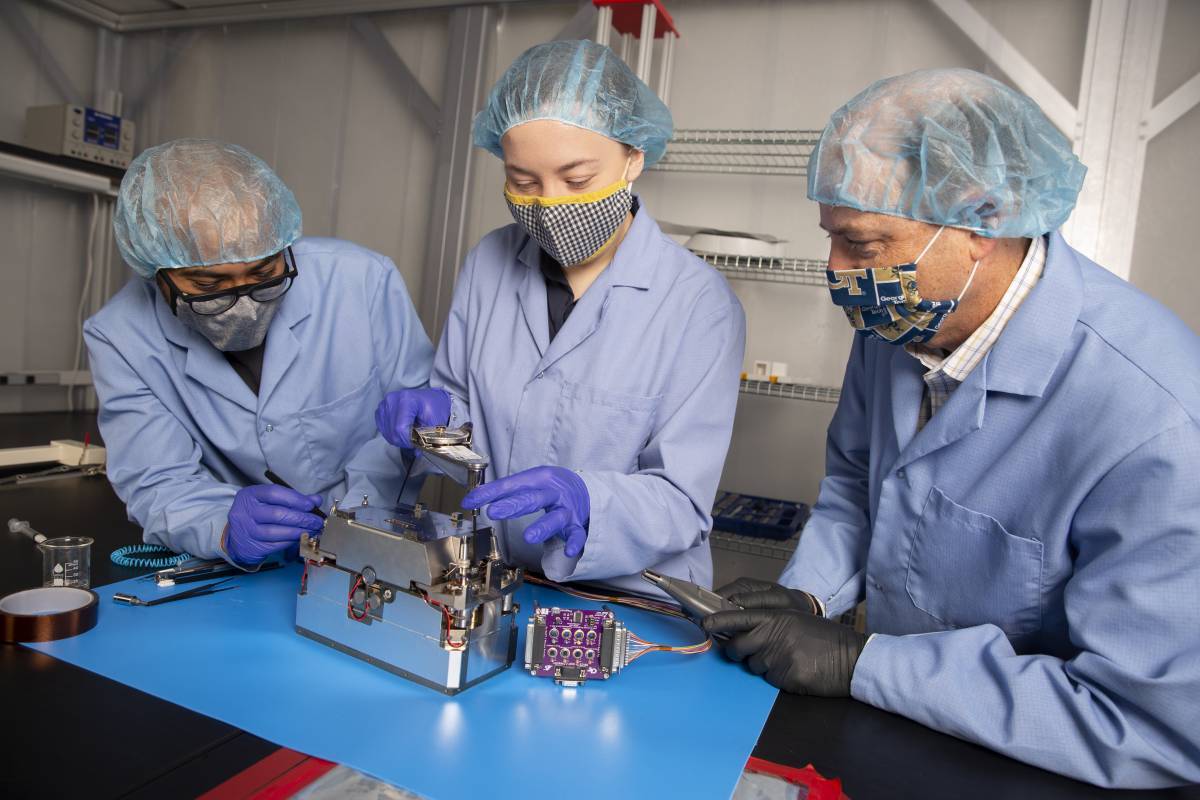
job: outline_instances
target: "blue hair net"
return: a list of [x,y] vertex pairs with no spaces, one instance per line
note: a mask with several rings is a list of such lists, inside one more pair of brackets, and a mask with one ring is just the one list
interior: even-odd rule
[[281,251],[301,236],[301,211],[291,191],[262,160],[237,145],[202,139],[180,139],[144,150],[131,164],[122,181],[114,214],[114,233],[121,256],[140,275],[150,279],[159,268],[175,268],[254,261]]
[[938,69],[918,71],[876,82],[833,114],[810,157],[808,169],[808,198],[821,203],[905,217],[934,224],[971,229],[991,237],[1035,237],[1057,229],[1070,215],[1087,171],[1072,152],[1069,140],[1053,126],[1034,101],[997,81],[968,69]]
[[553,120],[592,131],[643,151],[647,167],[657,162],[664,154],[673,129],[670,111],[651,89],[609,48],[588,40],[551,42],[532,47],[517,58],[492,89],[485,105],[474,119],[474,144],[502,158],[501,138],[512,127],[534,120]]

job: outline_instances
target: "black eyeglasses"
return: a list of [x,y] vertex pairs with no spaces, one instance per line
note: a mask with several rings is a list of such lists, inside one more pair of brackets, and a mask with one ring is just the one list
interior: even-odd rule
[[207,316],[218,315],[232,308],[242,296],[249,296],[252,300],[262,303],[276,300],[288,291],[298,273],[296,268],[294,255],[289,245],[282,253],[286,267],[282,274],[257,283],[249,284],[211,293],[195,295],[182,292],[171,279],[169,270],[164,269],[159,271],[169,290],[172,314],[177,314],[178,305],[180,301],[188,303],[194,313]]

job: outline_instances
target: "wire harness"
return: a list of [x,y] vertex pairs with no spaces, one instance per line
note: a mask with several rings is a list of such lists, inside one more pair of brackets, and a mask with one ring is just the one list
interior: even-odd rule
[[193,557],[189,553],[175,553],[165,546],[154,544],[137,544],[120,548],[112,552],[110,556],[111,562],[117,566],[130,568],[147,569],[161,569],[174,566]]

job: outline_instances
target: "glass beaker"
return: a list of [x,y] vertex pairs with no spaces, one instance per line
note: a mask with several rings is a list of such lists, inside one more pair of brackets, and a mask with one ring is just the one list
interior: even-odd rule
[[93,538],[68,536],[48,539],[38,545],[43,553],[43,587],[60,586],[82,588],[90,588],[90,556]]

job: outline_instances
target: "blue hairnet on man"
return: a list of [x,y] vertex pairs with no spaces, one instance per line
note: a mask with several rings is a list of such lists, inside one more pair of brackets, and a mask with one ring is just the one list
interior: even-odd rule
[[[113,220],[119,252],[142,280],[132,281],[83,326],[100,407],[99,424],[108,452],[108,477],[148,541],[203,558],[222,558],[249,570],[271,555],[294,549],[302,533],[320,530],[323,522],[313,511],[344,495],[396,498],[408,467],[374,430],[372,411],[387,392],[426,385],[434,354],[396,267],[388,258],[342,240],[301,236],[301,211],[291,191],[263,161],[237,145],[202,139],[181,139],[148,149],[135,159],[122,182]],[[289,486],[267,483],[268,469]]]
[[[809,197],[820,204],[820,225],[830,236],[828,287],[856,332],[837,411],[828,431],[825,478],[796,552],[777,584],[741,578],[720,592],[744,609],[708,616],[705,628],[730,635],[726,653],[787,692],[851,697],[1037,766],[1105,787],[1166,787],[1200,780],[1200,338],[1169,311],[1070,247],[1058,230],[1071,212],[1085,174],[1066,140],[1030,99],[979,73],[956,69],[917,72],[877,82],[833,114],[809,160]],[[866,600],[866,635],[831,620]]]

